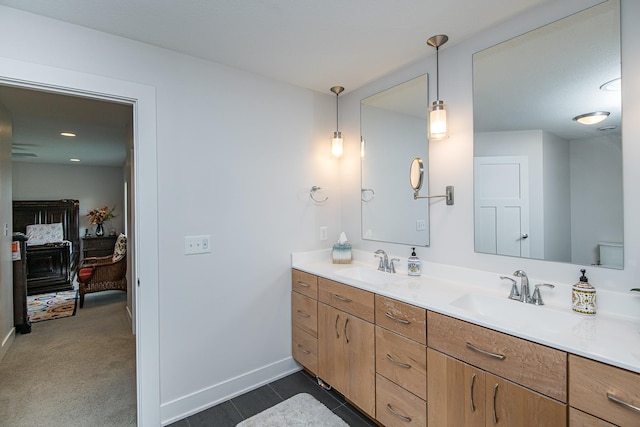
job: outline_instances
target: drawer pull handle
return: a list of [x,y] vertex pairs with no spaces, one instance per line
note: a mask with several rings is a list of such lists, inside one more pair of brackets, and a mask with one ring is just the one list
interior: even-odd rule
[[297,346],[300,352],[301,351],[303,353],[307,355],[311,354],[311,351],[304,349],[299,343]]
[[610,393],[607,393],[607,398],[612,401],[629,409],[633,410],[637,412],[640,412],[640,407],[634,405],[624,401],[620,399],[614,395]]
[[297,310],[297,314],[301,317],[308,318],[310,317],[310,315],[306,313],[301,311],[302,310]]
[[346,318],[344,326],[344,335],[346,343],[349,343],[350,339],[349,341],[347,326],[348,326],[349,318]]
[[340,338],[338,329],[339,315],[336,316],[335,326],[334,329],[335,327],[336,338],[338,339]]
[[348,303],[352,302],[352,300],[348,298],[343,297],[337,294],[333,294],[333,296],[334,298],[339,300],[340,301]]
[[298,285],[303,287],[308,288],[310,287],[310,285],[300,281],[297,282]]
[[490,352],[479,348],[472,344],[468,342],[466,342],[466,347],[472,350],[480,353],[500,360],[503,360],[507,357],[504,355]]
[[493,388],[493,416],[494,424],[497,424],[498,422],[497,411],[496,407],[497,403],[497,399],[498,383],[496,383]]
[[395,317],[391,314],[387,312],[386,315],[386,317],[398,323],[400,323],[406,325],[410,324],[411,322],[407,320],[403,319],[400,319]]
[[474,394],[474,387],[476,378],[476,374],[474,373],[471,378],[470,393],[471,412],[475,412],[476,408],[475,409]]
[[386,358],[393,363],[403,368],[405,368],[410,369],[412,366],[409,364],[405,364],[407,363],[400,362],[394,359],[390,354],[386,354]]
[[391,413],[402,420],[403,421],[407,422],[411,422],[412,420],[412,418],[405,416],[402,415],[395,411],[393,407],[389,404],[386,405],[386,406],[389,412]]

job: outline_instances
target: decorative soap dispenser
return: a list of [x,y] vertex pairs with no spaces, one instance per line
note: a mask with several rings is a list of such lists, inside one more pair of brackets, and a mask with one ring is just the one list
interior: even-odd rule
[[420,276],[421,274],[421,262],[419,258],[417,256],[415,252],[415,248],[412,248],[412,252],[410,257],[408,259],[408,275],[411,276]]
[[585,274],[586,270],[581,268],[582,275],[577,283],[572,287],[572,309],[576,312],[589,315],[596,315],[596,290],[588,281],[588,279]]

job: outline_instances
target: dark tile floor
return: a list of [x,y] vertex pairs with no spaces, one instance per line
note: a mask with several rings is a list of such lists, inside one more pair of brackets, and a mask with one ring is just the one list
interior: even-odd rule
[[369,427],[377,425],[367,418],[351,405],[338,393],[332,390],[326,391],[318,385],[315,378],[302,370],[286,377],[234,398],[172,424],[168,427],[233,427],[240,422],[299,393],[307,393],[313,396],[346,422],[350,427]]

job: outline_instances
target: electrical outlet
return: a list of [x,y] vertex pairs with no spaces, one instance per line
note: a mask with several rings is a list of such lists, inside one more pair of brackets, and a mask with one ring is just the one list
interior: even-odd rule
[[320,240],[322,241],[326,241],[328,238],[328,227],[326,226],[321,226],[320,229]]
[[184,251],[185,255],[208,253],[211,253],[210,240],[211,240],[210,235],[202,235],[198,236],[185,236],[184,240],[185,242],[185,247]]
[[418,219],[420,220],[416,220],[416,231],[422,231],[426,229],[426,220],[422,219]]

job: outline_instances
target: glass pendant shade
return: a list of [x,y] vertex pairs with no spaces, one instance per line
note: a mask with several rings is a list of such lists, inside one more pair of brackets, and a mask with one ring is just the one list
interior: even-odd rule
[[444,139],[448,138],[447,113],[447,108],[443,101],[437,100],[429,107],[429,134],[428,138],[435,140]]
[[331,152],[334,157],[341,157],[343,153],[343,140],[341,134],[341,132],[337,131],[333,135]]

